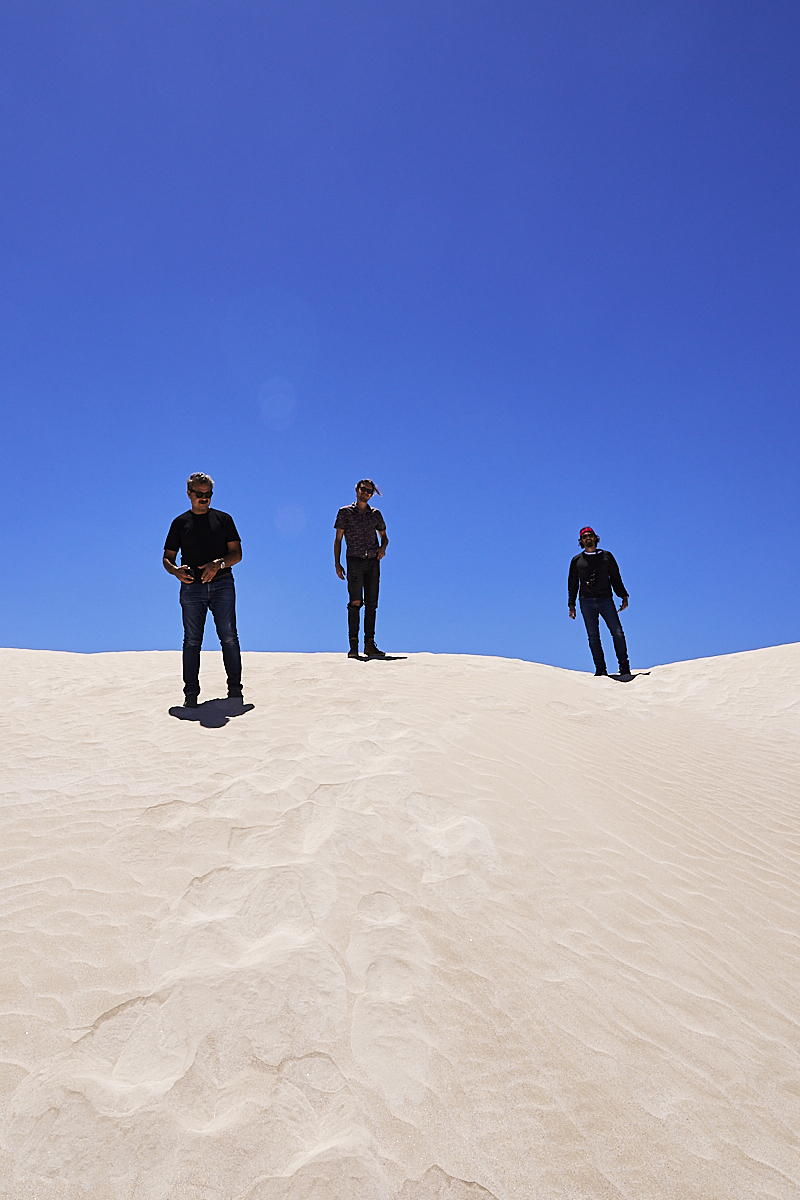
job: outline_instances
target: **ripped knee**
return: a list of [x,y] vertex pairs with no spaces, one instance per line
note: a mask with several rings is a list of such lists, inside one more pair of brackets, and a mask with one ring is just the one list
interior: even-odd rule
[[359,609],[362,605],[363,602],[360,600],[356,601],[349,601],[348,606],[350,608]]

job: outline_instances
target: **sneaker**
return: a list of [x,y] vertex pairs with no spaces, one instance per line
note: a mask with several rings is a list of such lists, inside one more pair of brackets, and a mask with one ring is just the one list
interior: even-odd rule
[[228,698],[234,698],[243,699],[243,689],[241,685],[233,687],[229,685],[227,693]]
[[351,643],[349,651],[347,657],[353,659],[359,659],[360,657],[357,643]]
[[595,677],[607,677],[609,673],[605,670],[596,670]]
[[184,700],[183,707],[188,708],[198,708],[198,695],[194,693],[187,693]]
[[376,645],[374,641],[366,642],[365,649],[365,655],[369,658],[381,658],[386,657],[385,652],[381,651]]

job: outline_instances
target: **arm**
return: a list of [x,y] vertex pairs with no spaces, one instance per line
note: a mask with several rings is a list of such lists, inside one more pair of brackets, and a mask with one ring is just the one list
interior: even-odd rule
[[612,587],[617,596],[623,601],[618,611],[622,611],[628,607],[628,603],[629,595],[624,587],[621,577],[618,565],[614,557],[610,552],[606,552],[610,561],[610,579]]
[[377,556],[378,560],[382,560],[385,555],[386,549],[388,547],[389,541],[385,528],[380,531],[380,545]]
[[346,574],[341,565],[340,558],[342,541],[345,530],[337,528],[335,531],[334,552],[334,560],[336,575],[342,580],[346,580]]
[[579,578],[574,558],[570,565],[568,579],[568,610],[570,619],[575,619],[576,613],[576,601],[579,585]]
[[237,541],[227,541],[227,550],[224,556],[204,565],[203,564],[201,580],[204,584],[210,582],[215,576],[219,570],[225,567],[232,567],[242,560],[241,542]]
[[162,564],[166,570],[177,578],[183,583],[190,583],[194,580],[191,571],[187,566],[176,566],[177,550],[165,549],[163,553]]

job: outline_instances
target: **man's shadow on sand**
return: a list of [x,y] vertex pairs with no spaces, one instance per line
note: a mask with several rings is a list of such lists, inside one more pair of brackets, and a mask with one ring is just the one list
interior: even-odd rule
[[207,728],[220,728],[226,725],[232,717],[236,717],[254,709],[255,705],[251,703],[246,704],[239,698],[218,698],[209,700],[200,704],[195,708],[186,708],[182,706],[176,706],[169,709],[169,714],[179,720],[199,722],[203,726]]
[[358,655],[358,661],[367,662],[385,662],[402,661],[407,659],[407,656],[395,656],[386,654],[380,657],[370,657],[363,655]]

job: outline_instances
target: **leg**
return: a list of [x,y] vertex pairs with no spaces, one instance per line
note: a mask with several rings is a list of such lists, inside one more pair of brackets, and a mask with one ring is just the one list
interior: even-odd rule
[[378,558],[367,560],[368,565],[364,575],[364,602],[365,608],[364,627],[365,643],[374,643],[375,634],[376,612],[378,601],[380,573],[380,563]]
[[348,637],[350,643],[358,643],[360,630],[360,602],[354,602],[352,601],[348,603]]
[[181,583],[180,595],[184,630],[183,651],[183,678],[185,695],[198,695],[200,691],[199,678],[200,653],[208,605],[206,595],[206,590],[202,585]]
[[626,641],[620,620],[613,597],[600,601],[599,613],[603,618],[611,633],[619,666],[619,670],[621,674],[629,673],[630,671]]
[[364,582],[364,569],[368,560],[353,558],[347,558],[347,580],[349,600],[348,605],[348,633],[351,650],[355,647],[357,649],[360,627],[360,610],[363,602]]
[[232,575],[217,581],[213,581],[208,585],[210,594],[209,603],[221,645],[224,665],[226,671],[229,694],[241,693],[241,657],[235,617],[235,589]]
[[599,630],[599,616],[598,601],[590,598],[580,600],[581,612],[586,626],[590,648],[597,674],[606,674],[607,670]]

